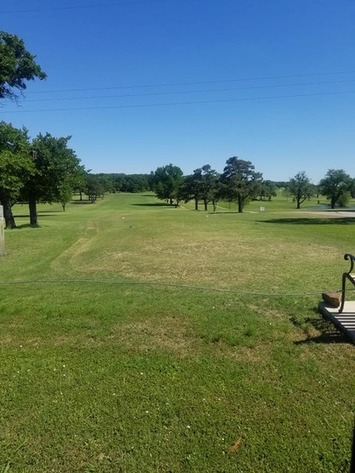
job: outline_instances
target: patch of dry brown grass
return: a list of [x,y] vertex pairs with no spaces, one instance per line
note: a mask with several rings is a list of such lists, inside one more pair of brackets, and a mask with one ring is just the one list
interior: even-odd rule
[[[122,241],[118,239],[113,247],[112,240],[109,245],[105,245],[105,237],[99,230],[93,233],[90,238],[81,237],[52,263],[52,269],[62,272],[68,270],[73,274],[87,275],[100,274],[111,277],[126,278],[134,281],[179,283],[194,284],[198,283],[221,288],[240,286],[261,285],[276,289],[282,287],[286,277],[298,281],[300,268],[307,268],[310,261],[325,262],[329,265],[334,253],[329,246],[298,241],[291,242],[283,239],[252,238],[237,234],[233,236],[213,233],[200,235],[178,235],[170,237],[156,235],[154,239],[136,239],[130,243],[126,240]],[[288,266],[288,274],[283,270]],[[275,271],[279,266],[281,271]]]
[[181,318],[177,317],[166,317],[161,319],[151,318],[144,321],[125,323],[119,323],[114,326],[107,340],[108,343],[117,345],[140,352],[144,352],[148,350],[162,349],[173,352],[176,356],[183,357],[196,351],[195,340],[186,332],[187,322]]

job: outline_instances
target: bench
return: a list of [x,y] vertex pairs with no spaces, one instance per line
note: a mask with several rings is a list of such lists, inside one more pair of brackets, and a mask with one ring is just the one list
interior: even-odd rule
[[344,309],[345,300],[346,286],[346,282],[349,281],[355,286],[355,275],[354,268],[355,256],[349,253],[348,253],[344,255],[344,259],[350,261],[350,267],[348,272],[343,273],[342,278],[341,298],[341,302],[340,307],[338,313],[342,313]]

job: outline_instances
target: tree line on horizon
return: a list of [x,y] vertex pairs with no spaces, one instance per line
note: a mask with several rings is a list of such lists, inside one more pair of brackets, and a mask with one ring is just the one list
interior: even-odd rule
[[193,201],[195,210],[199,210],[199,204],[202,203],[205,210],[210,203],[215,210],[218,201],[223,200],[236,203],[238,212],[243,212],[244,207],[252,200],[269,201],[281,190],[285,196],[292,198],[298,210],[304,201],[313,197],[325,196],[329,201],[329,205],[333,209],[337,206],[342,207],[346,206],[350,199],[355,197],[355,180],[343,170],[330,169],[318,184],[313,184],[304,171],[298,173],[288,181],[281,181],[263,180],[261,172],[256,172],[253,163],[234,156],[228,159],[222,173],[215,172],[208,163],[193,171],[192,175],[185,175],[180,167],[173,164],[162,166],[148,174],[99,173],[93,175],[100,183],[102,193],[111,192],[129,192],[136,193],[148,191],[154,192],[157,198],[173,206],[178,206],[182,202]]

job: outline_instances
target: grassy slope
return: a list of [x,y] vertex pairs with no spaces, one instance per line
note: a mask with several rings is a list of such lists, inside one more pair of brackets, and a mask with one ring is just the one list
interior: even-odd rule
[[[20,228],[6,233],[7,254],[1,261],[0,311],[1,389],[0,410],[2,422],[0,446],[0,471],[21,472],[106,472],[235,472],[344,472],[349,470],[351,430],[354,415],[355,351],[342,337],[334,335],[315,311],[322,291],[339,287],[341,274],[347,267],[341,256],[353,250],[354,220],[329,218],[292,210],[292,204],[282,200],[264,204],[266,212],[259,212],[259,203],[252,203],[241,216],[224,205],[216,213],[194,212],[189,205],[179,209],[167,208],[148,195],[111,195],[94,205],[71,205],[65,214],[56,206],[43,206],[40,217],[41,228],[29,229],[26,207],[16,209]],[[228,451],[239,438],[241,443],[237,452]]]

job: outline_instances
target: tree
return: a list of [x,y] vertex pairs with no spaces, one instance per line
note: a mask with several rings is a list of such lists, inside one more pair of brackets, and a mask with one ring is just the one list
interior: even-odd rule
[[195,210],[198,210],[198,204],[201,199],[204,204],[204,210],[207,211],[208,202],[214,202],[216,199],[216,193],[218,186],[218,174],[207,164],[193,171],[193,174],[185,178],[182,193],[182,197],[185,201],[194,200],[195,204]]
[[91,172],[88,170],[87,172],[84,168],[84,166],[80,166],[76,173],[75,174],[75,180],[74,184],[73,193],[78,193],[80,197],[80,201],[84,200],[83,199],[83,194],[86,193],[86,181],[88,172]]
[[88,172],[86,179],[86,192],[91,203],[95,203],[96,201],[99,197],[104,195],[105,189],[105,182],[103,178],[98,175],[94,174],[89,174]]
[[262,181],[262,174],[254,170],[255,168],[250,161],[246,161],[236,157],[232,157],[227,160],[221,179],[223,187],[222,196],[231,202],[237,200],[238,212],[242,213],[243,209],[247,202],[258,195]]
[[156,194],[157,198],[162,200],[166,200],[172,205],[174,201],[178,204],[180,197],[180,191],[183,181],[183,171],[177,166],[172,165],[174,164],[170,164],[165,166],[157,168],[152,177],[153,188]]
[[32,141],[32,156],[35,169],[34,174],[29,177],[24,188],[23,196],[24,200],[28,200],[30,216],[30,226],[38,226],[37,206],[37,202],[48,202],[46,203],[60,202],[65,210],[65,205],[69,198],[69,188],[73,192],[76,182],[76,178],[82,179],[83,166],[80,165],[80,161],[76,156],[75,151],[67,146],[70,136],[57,138],[47,133],[44,135],[40,134]]
[[319,183],[321,194],[327,197],[330,201],[330,205],[333,210],[337,204],[339,205],[341,199],[344,193],[351,190],[352,178],[343,170],[338,170],[330,169],[325,176]]
[[300,171],[295,177],[291,178],[288,184],[288,189],[291,195],[295,198],[296,204],[296,209],[300,209],[301,204],[308,198],[312,195],[312,189],[313,191],[312,185],[309,179],[306,175],[304,171]]
[[112,183],[113,191],[119,191],[124,192],[135,193],[142,192],[150,190],[149,175],[147,174],[128,174],[130,175],[122,174],[109,174],[110,178],[112,179]]
[[17,90],[21,92],[26,89],[26,85],[25,81],[33,80],[37,77],[41,80],[45,78],[46,74],[42,71],[40,66],[35,61],[35,56],[29,53],[25,48],[24,41],[15,35],[0,30],[0,99],[8,98],[13,99],[18,97],[15,91]]
[[204,205],[204,210],[207,211],[208,203],[212,202],[214,210],[216,210],[216,204],[218,199],[219,187],[219,176],[217,172],[211,168],[210,164],[206,164],[200,169],[201,175],[201,197],[203,201]]
[[194,202],[194,207],[197,212],[198,208],[198,204],[202,194],[202,190],[201,175],[200,170],[195,170],[192,175],[186,176],[180,192],[181,199],[185,201],[185,203],[191,200],[195,201]]
[[352,178],[350,187],[351,197],[354,198],[355,198],[355,178]]
[[261,200],[268,199],[266,200],[271,201],[273,196],[277,196],[277,188],[274,182],[269,180],[263,180],[261,183],[259,196]]
[[19,129],[15,128],[10,124],[4,122],[0,122],[0,202],[3,207],[6,228],[15,228],[16,226],[14,217],[12,211],[12,207],[18,198],[26,180],[34,171],[34,167],[30,157],[30,149],[28,133],[25,128]]
[[347,190],[343,192],[339,198],[337,204],[341,207],[346,207],[349,203],[351,199],[351,194],[350,190]]

